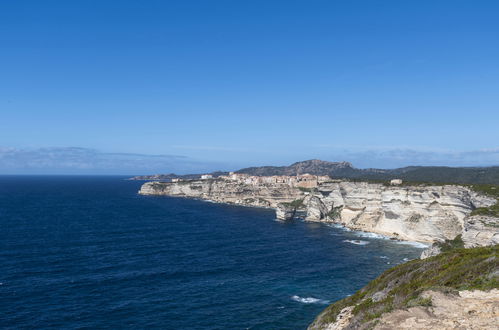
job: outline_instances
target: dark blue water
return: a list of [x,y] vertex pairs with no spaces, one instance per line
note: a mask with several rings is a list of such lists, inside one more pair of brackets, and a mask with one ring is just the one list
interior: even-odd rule
[[[298,221],[283,223],[274,220],[274,212],[270,210],[222,205],[193,200],[163,197],[147,197],[136,195],[141,182],[126,181],[118,177],[0,177],[0,328],[136,328],[191,329],[304,329],[328,303],[353,293],[386,269],[406,258],[416,258],[422,250],[380,238],[359,238],[358,234],[320,224]],[[367,245],[356,245],[343,240],[364,240]]]

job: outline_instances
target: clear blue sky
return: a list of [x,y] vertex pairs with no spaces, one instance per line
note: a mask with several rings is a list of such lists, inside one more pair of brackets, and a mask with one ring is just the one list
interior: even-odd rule
[[[2,169],[1,153],[43,153],[46,148],[88,147],[98,153],[136,153],[148,155],[177,155],[196,162],[211,164],[205,168],[268,164],[283,164],[304,159],[350,160],[359,166],[393,167],[414,163],[466,165],[499,163],[499,1],[289,1],[103,1],[46,1],[1,1],[0,7],[0,173]],[[17,171],[11,158],[9,173]],[[149,170],[168,171],[167,165]]]

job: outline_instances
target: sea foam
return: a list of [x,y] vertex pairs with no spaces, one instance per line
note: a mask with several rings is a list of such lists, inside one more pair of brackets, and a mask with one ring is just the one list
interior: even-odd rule
[[405,245],[409,245],[417,248],[424,249],[429,248],[430,244],[422,243],[423,242],[407,241],[396,241],[397,244]]
[[357,245],[366,245],[370,243],[368,241],[358,240],[343,240],[343,242],[349,243]]
[[308,304],[329,304],[329,302],[328,300],[320,299],[312,297],[306,297],[306,298],[295,295],[290,298],[293,300],[301,303]]

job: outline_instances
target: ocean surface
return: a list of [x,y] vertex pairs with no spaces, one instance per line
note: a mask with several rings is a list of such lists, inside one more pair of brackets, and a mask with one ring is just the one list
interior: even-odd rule
[[67,328],[249,329],[304,329],[327,304],[352,294],[388,268],[420,255],[421,247],[321,224],[300,221],[284,222],[276,221],[272,210],[225,205],[179,198],[139,196],[137,192],[142,182],[127,181],[122,177],[23,176],[0,176],[0,328]]

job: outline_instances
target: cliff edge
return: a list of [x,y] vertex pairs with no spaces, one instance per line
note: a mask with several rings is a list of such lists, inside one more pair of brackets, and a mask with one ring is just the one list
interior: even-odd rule
[[414,260],[390,269],[353,295],[328,306],[309,327],[309,329],[349,330],[360,329],[496,329],[499,322],[499,247],[497,246],[463,249],[459,248],[451,249],[436,256],[422,260]]
[[195,198],[240,205],[275,208],[279,219],[286,220],[292,219],[298,210],[309,221],[337,223],[355,230],[378,233],[398,239],[425,242],[441,242],[452,239],[461,234],[467,242],[467,246],[490,245],[499,240],[498,225],[483,218],[469,218],[473,211],[485,209],[496,203],[496,199],[477,192],[465,186],[449,185],[412,185],[392,186],[380,183],[337,181],[333,180],[319,183],[315,188],[296,187],[285,183],[248,183],[219,178],[206,180],[192,180],[168,183],[162,182],[145,182],[138,193],[146,195],[160,195]]

